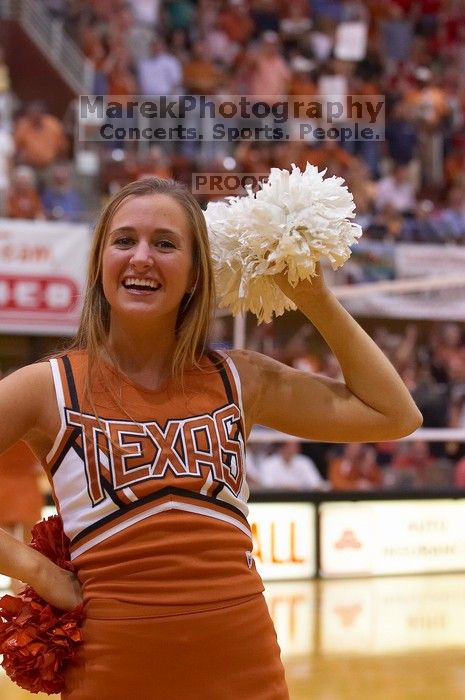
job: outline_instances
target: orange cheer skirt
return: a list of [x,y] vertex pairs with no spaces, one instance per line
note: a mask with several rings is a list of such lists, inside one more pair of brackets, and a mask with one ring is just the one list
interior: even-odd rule
[[289,700],[276,634],[263,595],[259,594],[240,602],[219,609],[153,617],[118,617],[113,600],[111,617],[100,615],[101,602],[93,614],[92,601],[88,604],[83,630],[84,640],[78,659],[68,671],[66,680],[67,690],[62,695],[62,700],[185,700]]

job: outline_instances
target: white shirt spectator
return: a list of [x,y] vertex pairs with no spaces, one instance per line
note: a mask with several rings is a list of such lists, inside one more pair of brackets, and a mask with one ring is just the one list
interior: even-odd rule
[[180,61],[173,55],[164,50],[160,50],[155,55],[141,60],[138,67],[140,91],[142,95],[172,95],[180,93],[182,81],[182,67]]
[[9,175],[10,169],[10,164],[15,150],[13,137],[8,129],[0,127],[0,190],[5,190],[9,187],[10,181]]
[[320,474],[314,462],[308,457],[300,453],[300,443],[292,441],[283,444],[276,453],[264,458],[260,466],[261,484],[264,488],[287,490],[326,489],[327,483]]
[[148,25],[152,27],[156,26],[158,22],[160,13],[160,0],[130,0],[130,4],[133,10],[134,15],[136,18],[137,22]]
[[414,211],[416,204],[416,198],[415,189],[410,179],[408,166],[398,165],[392,174],[385,177],[379,180],[376,186],[375,195],[375,205],[378,210],[382,210],[387,206],[399,212],[405,212]]

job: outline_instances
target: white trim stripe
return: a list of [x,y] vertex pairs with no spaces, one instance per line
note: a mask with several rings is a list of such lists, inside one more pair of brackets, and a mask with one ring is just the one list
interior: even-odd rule
[[129,487],[125,487],[122,491],[127,497],[130,501],[134,502],[138,500],[137,496],[134,493]]
[[245,417],[243,408],[242,391],[240,376],[236,366],[232,359],[228,354],[224,354],[224,356],[233,376],[239,401],[239,407],[241,412],[242,420],[245,421]]
[[63,388],[59,368],[57,359],[53,358],[49,360],[52,372],[57,403],[58,410],[60,415],[60,423],[61,421],[60,429],[56,437],[53,445],[50,451],[46,456],[46,462],[48,463],[53,459],[66,429],[66,424],[64,414],[64,404],[65,404]]
[[233,517],[205,507],[174,501],[168,501],[168,502],[158,505],[124,520],[113,527],[105,531],[98,534],[93,538],[70,552],[72,560],[79,556],[101,542],[129,527],[153,515],[171,510],[179,510],[206,516],[226,522],[236,527],[252,539],[251,529]]
[[213,478],[212,477],[211,472],[209,472],[206,479],[204,484],[200,490],[201,495],[207,495],[209,489],[213,482]]

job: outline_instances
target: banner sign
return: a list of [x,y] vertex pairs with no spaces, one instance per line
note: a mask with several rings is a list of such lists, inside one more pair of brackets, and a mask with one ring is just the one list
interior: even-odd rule
[[428,277],[436,280],[463,274],[465,280],[465,248],[453,245],[413,244],[363,240],[359,244],[354,246],[351,258],[333,274],[329,269],[327,278],[333,286],[338,285],[421,279],[424,283],[424,288],[420,291],[412,291],[376,293],[372,292],[354,298],[342,299],[345,307],[354,315],[363,316],[410,319],[451,320],[461,321],[465,316],[465,283],[442,288],[429,289],[427,282]]
[[320,507],[320,573],[322,577],[364,576],[391,574],[450,572],[465,571],[465,532],[462,525],[465,517],[465,499],[439,499],[435,500],[359,501],[347,503],[322,503]]
[[15,220],[0,219],[0,333],[54,334],[65,335],[75,333],[80,313],[90,239],[89,229],[86,225],[60,222]]

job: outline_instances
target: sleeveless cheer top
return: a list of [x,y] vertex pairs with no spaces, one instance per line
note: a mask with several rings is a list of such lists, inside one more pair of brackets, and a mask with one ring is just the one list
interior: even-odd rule
[[71,557],[83,587],[85,601],[101,601],[102,609],[114,602],[120,611],[137,609],[142,615],[167,614],[178,611],[207,609],[241,600],[264,590],[252,557],[252,536],[247,520],[248,509],[246,504],[249,493],[245,478],[244,425],[239,376],[231,358],[213,351],[203,358],[201,367],[185,373],[182,387],[170,381],[160,389],[148,390],[132,381],[109,364],[101,363],[91,385],[91,402],[83,397],[83,390],[88,361],[86,351],[74,351],[50,360],[61,424],[53,446],[44,463],[57,509],[62,518],[65,532],[70,540]]

